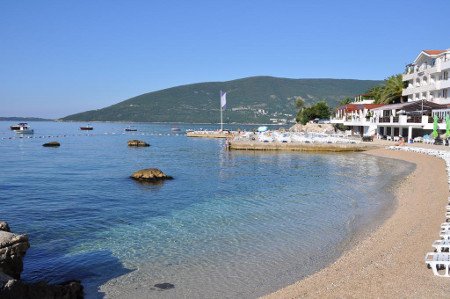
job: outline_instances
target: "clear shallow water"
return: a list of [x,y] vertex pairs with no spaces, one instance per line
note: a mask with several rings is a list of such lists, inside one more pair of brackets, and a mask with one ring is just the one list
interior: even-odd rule
[[[355,234],[374,224],[391,207],[393,200],[389,193],[390,183],[412,170],[412,165],[362,154],[323,154],[236,152],[224,151],[224,140],[191,139],[171,132],[171,124],[136,124],[137,133],[122,133],[127,124],[95,123],[93,132],[80,132],[78,123],[32,123],[36,133],[32,138],[17,139],[8,129],[10,123],[0,122],[0,150],[2,170],[0,174],[0,218],[9,222],[15,232],[27,233],[30,237],[31,247],[26,256],[23,278],[32,281],[44,279],[54,282],[80,278],[85,285],[88,297],[99,297],[98,287],[110,297],[256,297],[298,280],[324,266],[340,255]],[[156,166],[176,178],[158,185],[143,185],[128,179],[134,170]],[[152,144],[150,148],[127,148],[126,141],[133,138],[143,139]],[[54,140],[61,141],[61,148],[43,148],[40,144]],[[174,288],[162,291],[153,286],[159,283],[172,283]],[[178,125],[182,130],[209,126]]]

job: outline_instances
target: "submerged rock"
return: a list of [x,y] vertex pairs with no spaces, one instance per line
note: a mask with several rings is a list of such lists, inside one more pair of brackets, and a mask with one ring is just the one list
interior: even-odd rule
[[59,147],[60,145],[60,143],[56,141],[51,141],[53,142],[49,142],[42,145],[42,146],[47,147]]
[[9,299],[42,298],[51,298],[80,299],[84,297],[82,284],[78,281],[73,281],[58,285],[51,285],[45,282],[31,283],[26,283],[20,280],[20,276],[23,269],[23,259],[27,250],[30,246],[27,236],[15,234],[10,232],[9,226],[6,222],[0,221],[0,298]]
[[173,179],[172,177],[167,175],[160,170],[155,168],[150,168],[148,169],[144,169],[134,172],[131,176],[131,178],[139,181],[152,182],[164,180]]
[[157,289],[164,290],[171,289],[175,288],[175,285],[174,284],[165,282],[166,283],[159,283],[154,285],[154,287],[159,288]]
[[128,146],[133,147],[147,147],[151,145],[145,142],[146,141],[136,140],[129,140],[128,142]]

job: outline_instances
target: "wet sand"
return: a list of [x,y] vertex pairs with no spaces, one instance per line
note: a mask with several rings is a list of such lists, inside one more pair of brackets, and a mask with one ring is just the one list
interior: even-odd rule
[[312,275],[265,297],[266,298],[372,298],[412,297],[417,298],[448,298],[450,294],[450,279],[435,277],[431,270],[427,268],[424,262],[424,257],[427,252],[433,251],[431,245],[434,240],[439,239],[440,224],[445,221],[444,217],[448,194],[447,177],[444,160],[420,154],[382,149],[376,149],[365,153],[372,155],[403,160],[416,164],[416,169],[399,184],[395,195],[397,202],[393,214],[372,233],[358,242],[335,262],[327,267]]

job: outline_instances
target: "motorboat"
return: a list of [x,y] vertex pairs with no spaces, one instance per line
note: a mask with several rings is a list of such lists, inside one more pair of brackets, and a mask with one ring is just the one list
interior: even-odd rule
[[89,125],[85,126],[81,126],[80,129],[81,130],[93,130],[93,127]]
[[18,125],[18,129],[13,130],[18,134],[34,134],[34,130],[30,128],[31,127],[27,125],[29,124],[23,123],[19,124]]
[[182,130],[180,128],[176,127],[172,127],[171,130],[173,132],[179,132]]
[[11,124],[10,129],[14,131],[19,130],[20,130],[20,127],[23,126],[28,126],[28,124],[26,123],[19,123],[15,125],[12,125]]

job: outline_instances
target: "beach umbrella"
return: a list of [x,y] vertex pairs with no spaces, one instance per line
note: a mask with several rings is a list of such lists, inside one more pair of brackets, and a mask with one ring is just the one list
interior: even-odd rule
[[435,114],[434,119],[433,126],[433,130],[432,134],[433,138],[437,138],[438,136],[438,118]]
[[446,118],[446,138],[450,138],[450,116],[447,115]]

